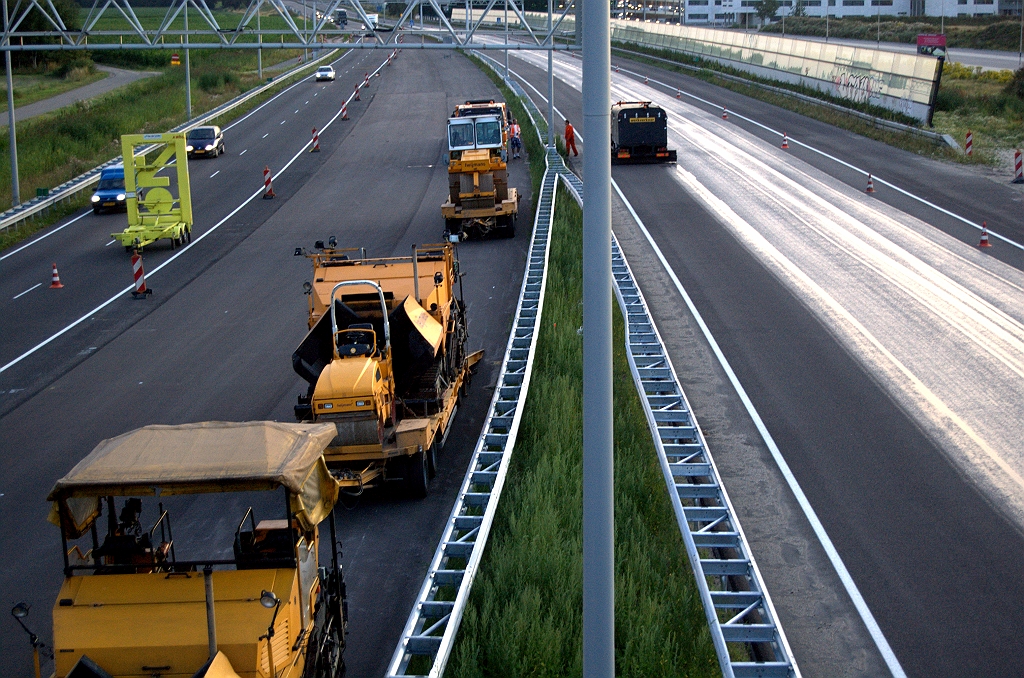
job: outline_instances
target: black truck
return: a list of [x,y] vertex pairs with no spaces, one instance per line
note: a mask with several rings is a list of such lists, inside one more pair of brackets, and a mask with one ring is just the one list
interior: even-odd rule
[[613,164],[627,164],[676,162],[676,151],[667,149],[667,115],[665,111],[649,102],[619,102],[611,107],[611,160]]

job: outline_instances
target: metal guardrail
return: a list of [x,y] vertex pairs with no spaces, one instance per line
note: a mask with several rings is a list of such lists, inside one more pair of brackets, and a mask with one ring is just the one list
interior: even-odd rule
[[[419,675],[442,676],[449,658],[474,579],[479,567],[501,495],[524,409],[532,371],[543,306],[557,173],[548,169],[543,177],[527,264],[511,333],[486,420],[455,503],[387,672],[388,677]],[[427,664],[431,667],[426,674],[413,672]]]
[[[772,603],[703,436],[634,277],[614,235],[612,239],[612,270],[616,296],[625,320],[627,357],[635,384],[641,398],[670,497],[704,607],[723,675],[727,678],[797,678],[800,674]],[[583,182],[567,169],[559,175],[582,208]],[[744,646],[736,655],[758,659],[754,661],[736,661],[730,652],[730,645]]]
[[[38,197],[20,204],[0,214],[0,231],[4,231],[24,221],[36,217],[62,202],[68,202],[79,193],[90,188],[99,181],[100,174],[103,169],[122,162],[121,155],[93,168],[68,181],[50,189],[49,195]],[[245,93],[201,115],[173,128],[171,132],[182,131],[215,119],[279,84],[281,80],[288,78],[334,55],[339,50],[333,49],[322,56],[299,66],[271,81]],[[147,147],[140,150],[140,155],[149,152],[154,147]]]

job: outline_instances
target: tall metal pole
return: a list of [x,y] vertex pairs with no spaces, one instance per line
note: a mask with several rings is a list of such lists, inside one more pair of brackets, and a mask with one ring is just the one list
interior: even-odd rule
[[[548,147],[554,147],[554,128],[555,124],[553,99],[554,95],[553,88],[553,49],[548,49],[548,58]],[[548,20],[547,27],[549,48],[553,48],[552,23],[552,4],[553,0],[548,0]]]
[[[258,70],[258,79],[263,82],[262,53],[262,48],[258,47],[257,53],[258,63],[257,62]],[[257,11],[256,19],[257,21],[258,41],[261,46],[262,44],[262,38],[260,16],[260,12]]]
[[583,157],[584,176],[586,180],[583,214],[583,675],[589,678],[612,678],[615,674],[614,631],[614,494],[612,379],[612,334],[610,140],[610,25],[608,4],[596,2],[584,2],[583,85],[583,130],[587,145]]
[[212,578],[212,566],[206,565],[203,570],[204,580],[206,611],[208,635],[208,653],[211,660],[215,658],[217,654],[217,641],[215,617],[214,602],[214,596]]
[[184,48],[185,58],[185,79],[186,101],[186,113],[187,119],[192,119],[191,87],[190,80],[190,51],[188,47],[189,40],[188,35],[188,0],[185,0],[184,12],[185,50]]
[[1020,5],[1021,24],[1019,42],[1019,53],[1018,64],[1020,65],[1024,59],[1024,0],[1020,0]]
[[[306,0],[303,0],[303,30],[304,42],[308,44],[307,25],[307,9]],[[309,56],[307,51],[304,46],[303,53],[303,61],[308,61]]]
[[[18,166],[17,151],[16,126],[14,107],[12,65],[11,53],[8,49],[5,54],[9,138],[11,173],[12,205],[16,206],[20,204],[20,192]],[[7,0],[3,0],[4,29],[8,28],[9,20]],[[9,37],[7,43],[9,44]]]
[[[505,30],[505,44],[509,45],[508,7],[508,0],[505,0],[504,5],[504,18],[503,18]],[[505,63],[505,81],[509,82],[509,53],[507,47],[504,51]]]

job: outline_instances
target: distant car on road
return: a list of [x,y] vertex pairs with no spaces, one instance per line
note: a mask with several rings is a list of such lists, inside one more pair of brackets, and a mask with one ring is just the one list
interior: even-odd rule
[[322,66],[317,69],[315,76],[316,82],[323,81],[334,81],[336,77],[336,74],[334,70],[331,66]]
[[127,207],[125,191],[125,182],[123,164],[102,169],[99,182],[95,191],[91,198],[92,206],[95,215],[107,210],[125,210]]
[[186,137],[186,149],[190,159],[199,156],[210,157],[215,157],[225,152],[225,147],[223,134],[220,128],[216,126],[198,126],[189,131]]

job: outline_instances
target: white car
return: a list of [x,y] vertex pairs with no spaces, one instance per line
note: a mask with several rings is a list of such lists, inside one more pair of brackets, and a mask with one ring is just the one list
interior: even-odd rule
[[335,80],[336,76],[334,69],[330,66],[322,66],[317,69],[315,76],[317,82],[326,80],[333,81]]

